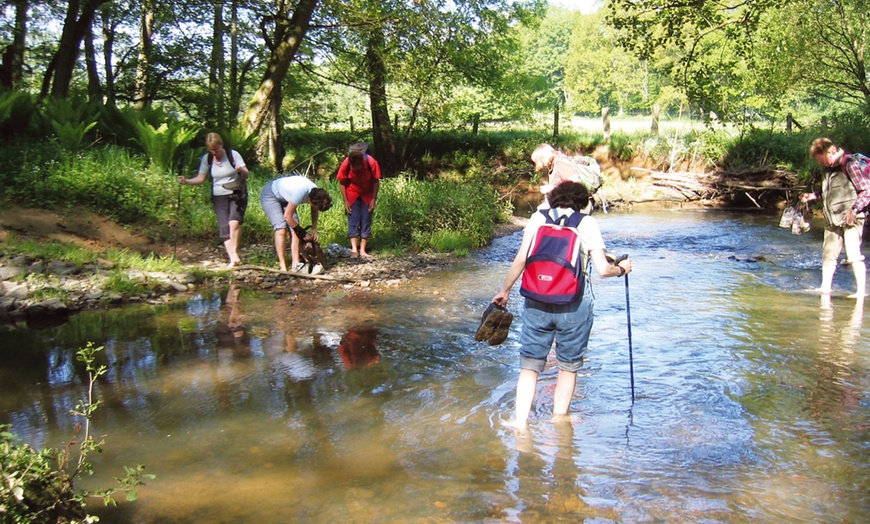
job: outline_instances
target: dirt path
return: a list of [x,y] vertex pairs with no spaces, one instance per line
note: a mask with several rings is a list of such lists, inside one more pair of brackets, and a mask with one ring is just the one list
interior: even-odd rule
[[154,243],[146,237],[116,224],[104,217],[78,209],[56,211],[21,207],[13,204],[5,203],[0,208],[0,242],[6,242],[11,234],[20,239],[26,238],[39,241],[62,242],[95,251],[104,251],[110,248],[127,248],[133,251],[142,253],[153,252],[163,255],[167,254],[166,247]]

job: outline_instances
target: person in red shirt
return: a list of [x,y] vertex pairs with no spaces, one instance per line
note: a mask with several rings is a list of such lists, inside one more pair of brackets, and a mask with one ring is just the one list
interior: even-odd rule
[[349,153],[340,166],[337,173],[337,179],[340,183],[340,188],[345,204],[346,212],[348,216],[348,237],[351,243],[351,258],[371,258],[366,249],[368,240],[372,234],[372,220],[379,190],[379,182],[381,174],[378,162],[367,153],[367,143],[356,143],[349,148]]

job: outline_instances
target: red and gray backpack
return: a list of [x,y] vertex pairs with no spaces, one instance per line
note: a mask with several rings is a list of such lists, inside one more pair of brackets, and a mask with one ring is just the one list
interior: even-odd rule
[[585,277],[582,265],[582,245],[578,227],[585,214],[577,212],[567,215],[558,216],[557,209],[539,210],[546,218],[546,222],[538,228],[532,240],[527,257],[521,283],[520,294],[525,297],[548,304],[569,304],[581,298],[584,290]]

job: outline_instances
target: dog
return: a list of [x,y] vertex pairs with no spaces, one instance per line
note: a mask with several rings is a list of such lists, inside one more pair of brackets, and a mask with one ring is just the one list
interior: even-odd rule
[[318,241],[310,240],[304,240],[300,246],[300,260],[312,267],[317,264],[324,265],[324,260],[323,251]]

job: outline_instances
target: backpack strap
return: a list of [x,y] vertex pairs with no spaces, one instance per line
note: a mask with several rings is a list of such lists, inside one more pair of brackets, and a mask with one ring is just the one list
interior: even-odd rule
[[553,208],[548,209],[543,209],[539,211],[546,217],[546,223],[567,227],[577,228],[582,220],[587,215],[581,212],[575,211],[567,215],[559,215],[558,210]]
[[[235,169],[235,163],[233,158],[232,149],[226,149],[226,156],[231,166]],[[214,158],[213,153],[209,152],[208,155],[208,164],[209,174],[210,174]]]

